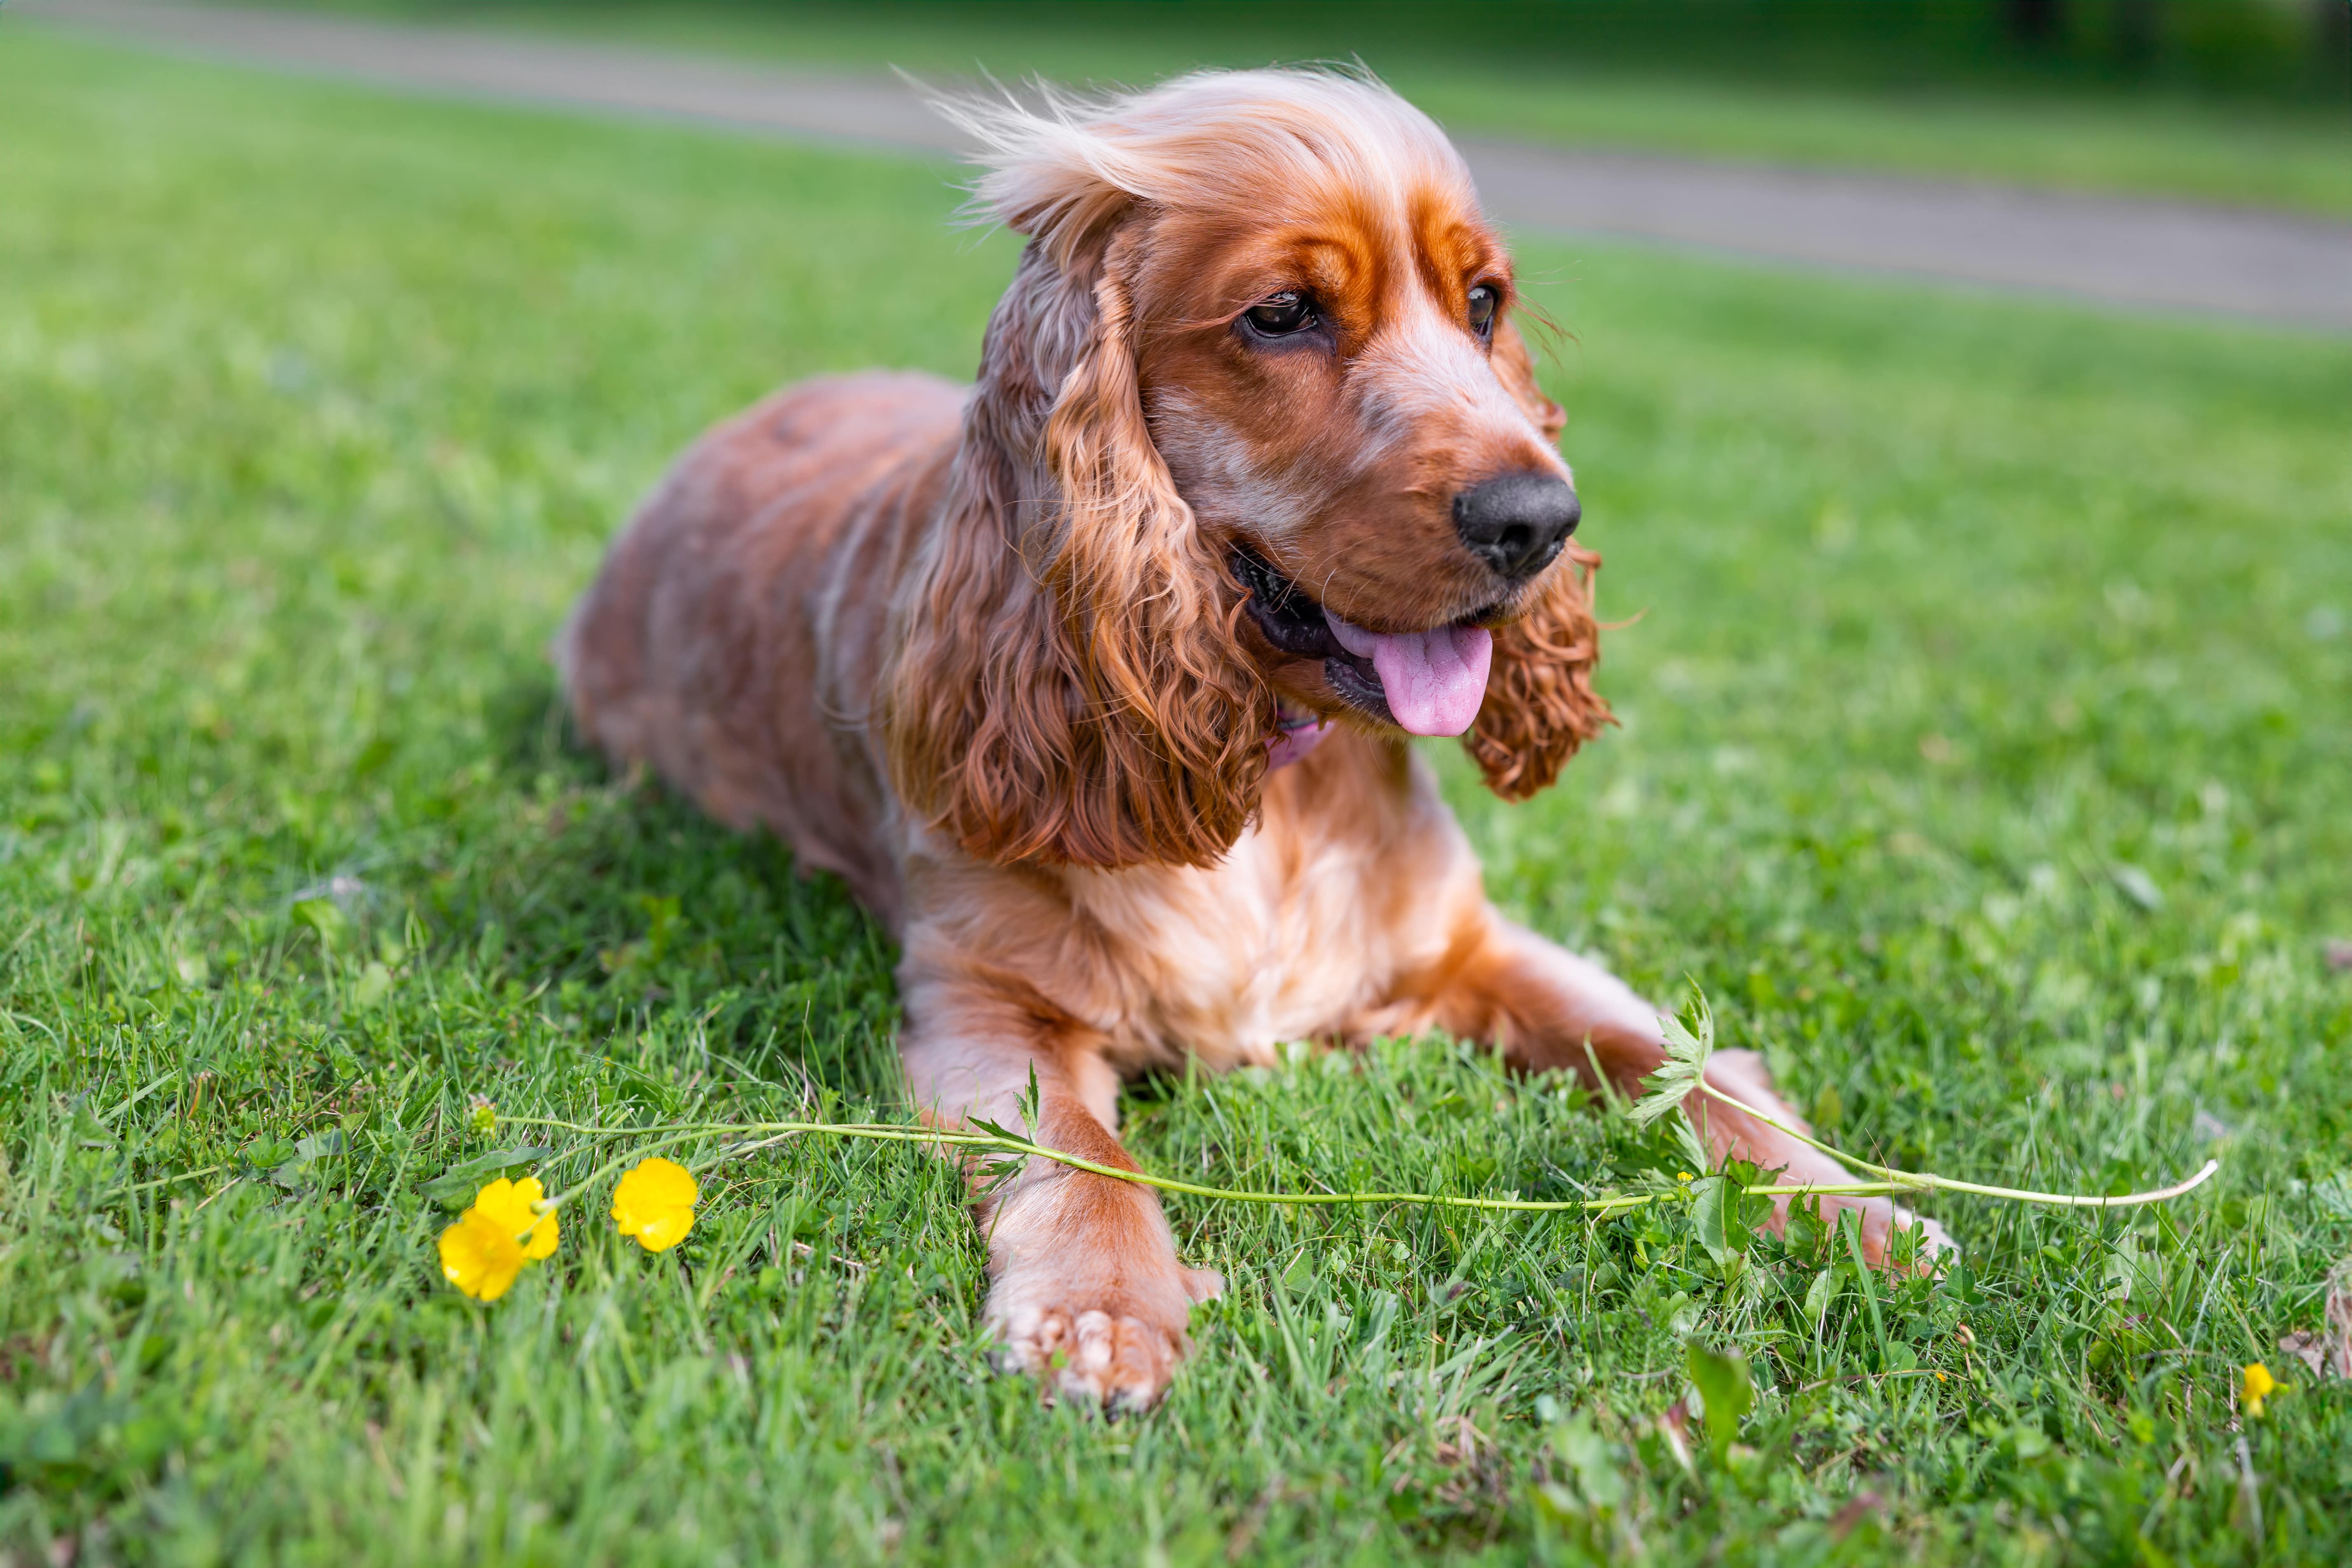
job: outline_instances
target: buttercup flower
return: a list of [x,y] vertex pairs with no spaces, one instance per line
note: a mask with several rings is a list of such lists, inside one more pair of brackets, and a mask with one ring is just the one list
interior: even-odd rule
[[538,1214],[534,1207],[544,1196],[537,1177],[527,1177],[519,1182],[501,1179],[481,1187],[474,1204],[439,1235],[439,1252],[445,1278],[467,1295],[487,1301],[499,1300],[510,1287],[524,1265],[552,1254],[559,1240],[559,1224],[554,1213]]
[[2245,1365],[2242,1375],[2242,1406],[2248,1417],[2260,1418],[2263,1413],[2264,1400],[2280,1387],[2263,1364],[2257,1363]]
[[644,1159],[625,1176],[615,1188],[612,1213],[622,1235],[634,1236],[647,1251],[661,1252],[676,1245],[688,1234],[694,1220],[693,1207],[698,1197],[698,1186],[687,1169],[666,1158],[654,1156]]
[[439,1254],[445,1278],[467,1296],[487,1301],[498,1300],[510,1287],[524,1263],[521,1247],[513,1236],[501,1229],[498,1222],[477,1208],[469,1208],[453,1224],[444,1229],[439,1236]]
[[529,1176],[519,1181],[499,1180],[483,1186],[478,1195],[474,1207],[488,1215],[521,1240],[524,1259],[534,1262],[551,1255],[557,1247],[560,1234],[557,1216],[552,1212],[540,1213],[536,1207],[545,1197],[541,1180]]

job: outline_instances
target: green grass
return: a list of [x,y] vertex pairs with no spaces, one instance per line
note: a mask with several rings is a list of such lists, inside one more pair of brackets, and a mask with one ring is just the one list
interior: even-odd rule
[[[1444,766],[1503,904],[1664,996],[1689,977],[1841,1143],[1958,1177],[2099,1191],[2226,1162],[2209,1188],[2163,1211],[2098,1218],[1937,1199],[1967,1260],[1942,1280],[1866,1281],[1830,1255],[1759,1239],[1726,1269],[1675,1214],[1603,1224],[1381,1212],[1296,1215],[1171,1202],[1184,1253],[1232,1281],[1163,1409],[1112,1426],[989,1373],[975,1336],[982,1260],[948,1171],[904,1150],[799,1142],[715,1178],[695,1237],[653,1259],[577,1210],[557,1259],[485,1310],[439,1282],[427,1180],[481,1150],[467,1105],[574,1115],[852,1113],[891,1103],[892,954],[840,892],[572,749],[540,650],[617,520],[684,439],[776,380],[871,361],[966,371],[1012,250],[951,234],[943,170],[676,131],[406,100],[0,34],[0,1551],[10,1562],[707,1563],[1570,1560],[1631,1530],[1657,1562],[2340,1562],[2352,1529],[2352,1406],[2274,1348],[2319,1321],[2327,1270],[2352,1249],[2352,977],[2327,972],[2322,941],[2352,935],[2352,344],[1588,248],[1525,257],[1571,339],[1552,372],[1615,618],[1602,683],[1626,720],[1538,803],[1507,810]],[[1675,1158],[1556,1082],[1514,1082],[1475,1051],[1414,1040],[1216,1080],[1142,1085],[1126,1109],[1141,1159],[1205,1181],[1569,1194]],[[1738,1454],[1684,1474],[1656,1437],[1694,1339],[1738,1347],[1764,1389]],[[2257,1357],[2297,1385],[2236,1432],[2230,1389]]]
[[[1810,16],[1735,3],[1672,7],[1509,5],[1472,18],[1400,6],[1040,4],[752,5],[739,0],[333,0],[335,6],[509,29],[547,29],[657,47],[873,71],[893,65],[939,78],[986,68],[1009,80],[1034,72],[1067,81],[1144,83],[1184,68],[1359,56],[1457,133],[1793,165],[1845,168],[2281,207],[2352,219],[2352,97],[2265,77],[2224,97],[2159,71],[2153,81],[2124,82],[2002,51],[1989,5],[1876,7],[1875,32],[1819,5]],[[2276,27],[2280,19],[2262,4],[2183,7],[2174,35],[2231,21]]]

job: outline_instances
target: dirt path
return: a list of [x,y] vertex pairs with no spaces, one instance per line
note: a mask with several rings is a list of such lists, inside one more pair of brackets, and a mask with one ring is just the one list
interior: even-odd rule
[[[2352,224],[2181,203],[2066,194],[1954,182],[1801,171],[1632,154],[1584,152],[1464,138],[1462,144],[1490,211],[1518,230],[1612,235],[1782,260],[2059,293],[2123,304],[2215,311],[2339,330],[2352,329]],[[12,17],[240,62],[352,78],[395,88],[710,122],[760,131],[934,153],[957,152],[956,135],[896,79],[804,71],[550,38],[285,13],[108,0],[34,0],[8,6]]]

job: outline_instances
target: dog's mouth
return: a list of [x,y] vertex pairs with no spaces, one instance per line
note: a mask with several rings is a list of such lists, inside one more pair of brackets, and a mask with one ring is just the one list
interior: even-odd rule
[[1495,606],[1424,632],[1397,633],[1371,632],[1332,613],[1246,545],[1234,545],[1232,555],[1233,571],[1248,594],[1245,607],[1264,636],[1278,651],[1296,658],[1322,660],[1326,681],[1343,700],[1370,717],[1421,736],[1458,736],[1471,727],[1482,705],[1491,656],[1491,633],[1475,622],[1495,613]]

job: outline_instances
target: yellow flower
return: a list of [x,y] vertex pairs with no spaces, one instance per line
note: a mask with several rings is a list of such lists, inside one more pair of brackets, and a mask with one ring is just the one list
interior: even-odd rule
[[2263,1364],[2256,1363],[2244,1366],[2242,1394],[2242,1405],[2248,1417],[2259,1418],[2263,1416],[2264,1400],[2280,1387]]
[[1681,1183],[1690,1183],[1695,1179],[1693,1174],[1686,1171],[1677,1171],[1676,1176],[1677,1181]]
[[489,1216],[519,1239],[525,1260],[535,1261],[553,1254],[559,1240],[559,1222],[553,1211],[541,1213],[537,1206],[544,1200],[544,1191],[538,1177],[528,1176],[519,1181],[499,1180],[487,1185],[478,1192],[474,1207]]
[[559,1227],[555,1214],[536,1212],[544,1192],[537,1177],[527,1177],[519,1182],[501,1179],[481,1187],[473,1205],[439,1235],[439,1252],[445,1278],[467,1295],[487,1301],[498,1300],[509,1289],[524,1264],[549,1257],[558,1245]]
[[445,1278],[467,1295],[487,1301],[499,1300],[513,1283],[524,1262],[522,1249],[513,1235],[503,1231],[496,1221],[478,1208],[468,1208],[457,1222],[445,1228],[439,1236],[439,1255]]
[[635,1237],[647,1251],[665,1251],[685,1239],[692,1226],[699,1189],[693,1176],[683,1167],[666,1158],[653,1156],[643,1160],[622,1178],[615,1190],[612,1213],[622,1235]]

